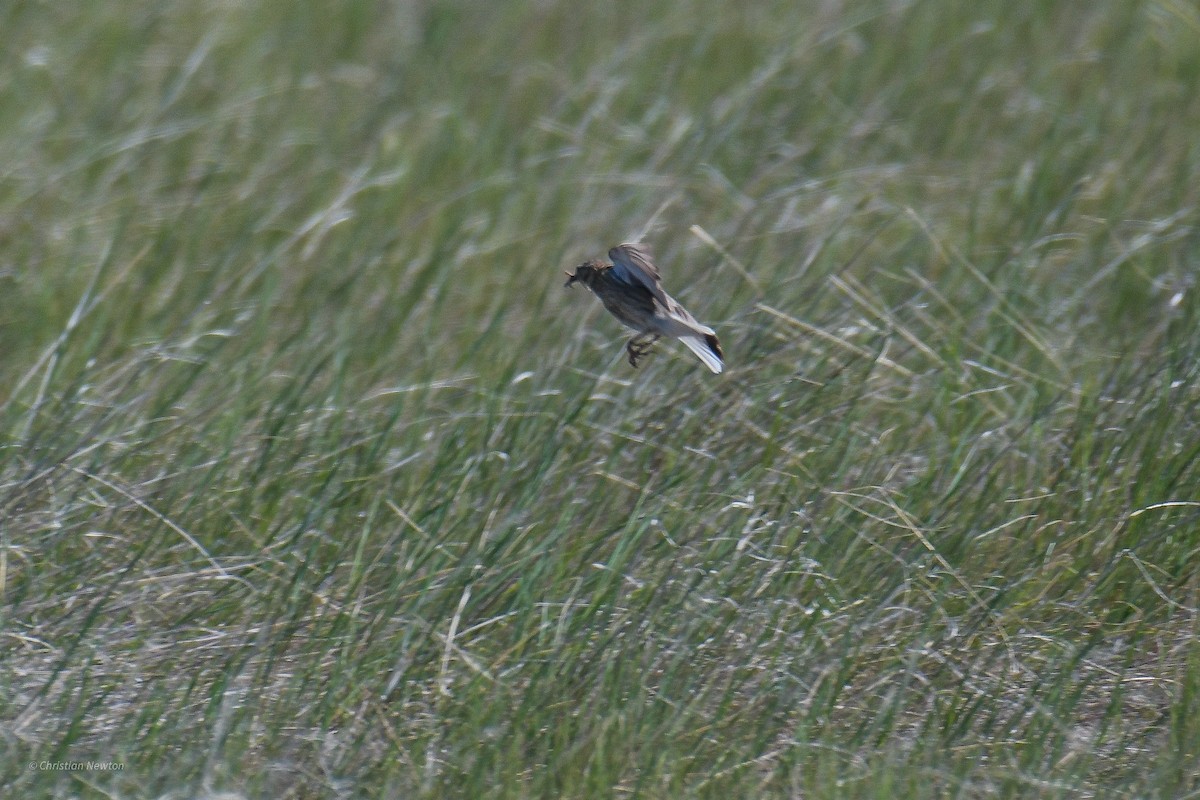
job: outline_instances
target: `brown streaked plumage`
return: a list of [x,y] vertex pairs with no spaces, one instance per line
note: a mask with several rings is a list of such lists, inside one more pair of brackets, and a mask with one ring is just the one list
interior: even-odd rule
[[639,360],[647,354],[658,339],[663,336],[678,338],[715,374],[723,370],[723,352],[713,329],[700,323],[662,289],[661,277],[646,248],[638,243],[626,243],[610,249],[607,255],[612,263],[592,259],[578,266],[573,274],[568,272],[567,288],[576,282],[582,283],[598,297],[608,311],[626,326],[638,333],[626,345],[630,365],[636,368]]

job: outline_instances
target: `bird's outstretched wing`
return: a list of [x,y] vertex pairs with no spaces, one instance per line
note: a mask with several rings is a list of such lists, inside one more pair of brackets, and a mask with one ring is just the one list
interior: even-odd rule
[[669,307],[668,301],[661,284],[660,274],[646,247],[639,243],[625,243],[609,249],[608,256],[613,263],[613,276],[625,283],[634,286],[640,285],[649,291],[665,308]]

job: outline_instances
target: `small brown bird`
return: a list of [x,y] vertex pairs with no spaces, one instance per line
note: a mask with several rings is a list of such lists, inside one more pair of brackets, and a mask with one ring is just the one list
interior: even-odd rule
[[646,248],[638,243],[626,243],[610,249],[608,253],[611,264],[595,258],[578,266],[573,274],[568,272],[567,288],[577,281],[582,283],[598,297],[609,312],[625,325],[638,333],[626,345],[629,363],[636,368],[639,360],[647,354],[661,336],[677,337],[715,374],[723,370],[723,353],[714,330],[700,323],[662,288],[660,275]]

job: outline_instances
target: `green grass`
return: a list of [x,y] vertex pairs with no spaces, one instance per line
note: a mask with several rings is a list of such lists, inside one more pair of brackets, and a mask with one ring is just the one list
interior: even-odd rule
[[[1044,798],[1200,796],[1200,354],[1196,264],[1200,262],[1200,13],[1189,3],[762,2],[744,10],[708,0],[668,3],[137,3],[0,6],[0,630],[0,783],[13,797]],[[563,290],[562,270],[642,232],[658,254],[668,290],[722,335],[729,370],[713,377],[680,346],[665,343],[635,372],[623,361],[623,332],[582,289]],[[28,769],[33,761],[121,762],[121,771]]]

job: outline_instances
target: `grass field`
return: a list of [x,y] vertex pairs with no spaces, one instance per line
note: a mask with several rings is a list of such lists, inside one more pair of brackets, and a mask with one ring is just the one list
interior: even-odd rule
[[[1200,12],[1192,2],[995,3],[916,0],[730,3],[400,2],[140,2],[0,4],[0,781],[4,798],[591,798],[1200,797]],[[655,248],[668,290],[721,335],[729,368],[715,377],[678,344],[663,342],[637,371],[624,362],[624,331],[581,286],[564,291],[562,271],[638,235]]]

